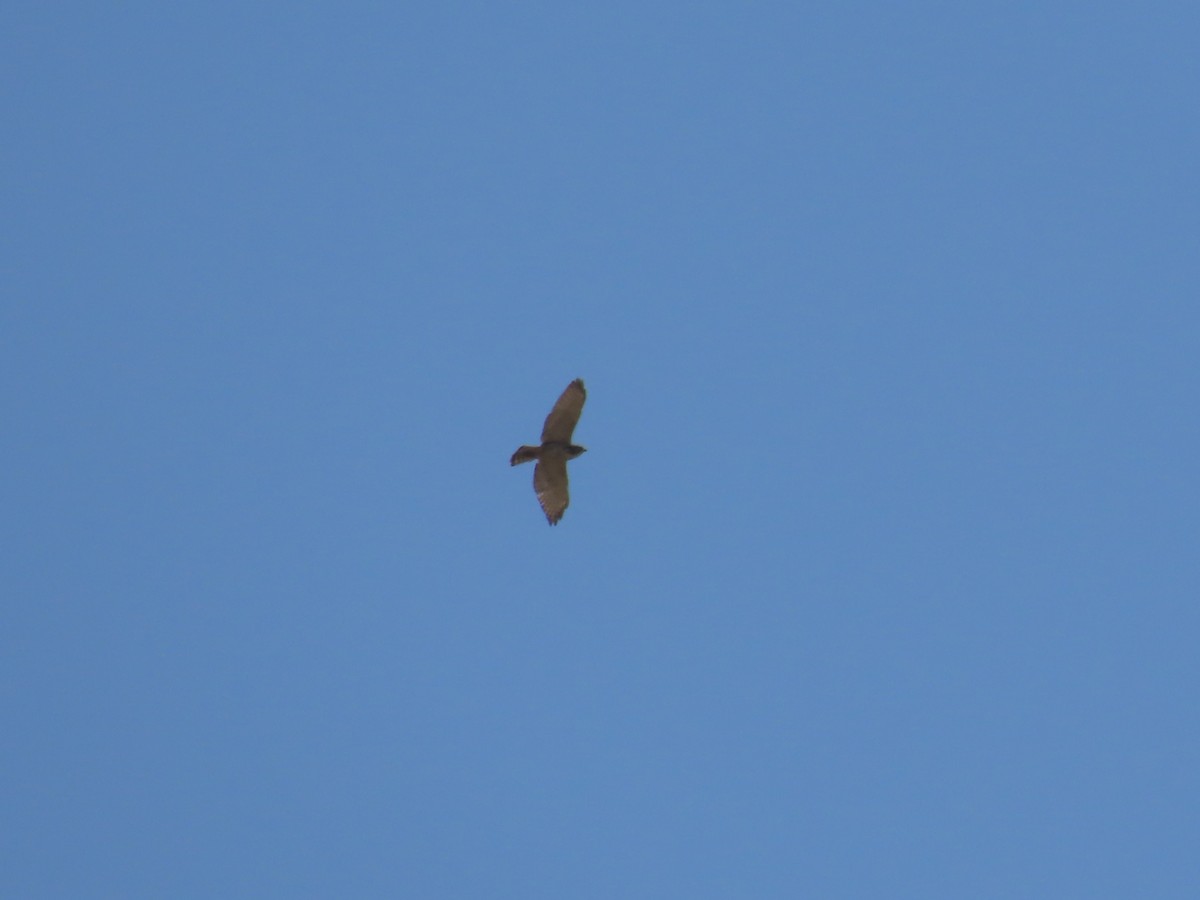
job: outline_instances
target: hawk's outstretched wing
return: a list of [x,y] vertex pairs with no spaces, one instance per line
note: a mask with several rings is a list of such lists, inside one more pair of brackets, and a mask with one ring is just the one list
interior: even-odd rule
[[[564,391],[558,399],[545,421],[541,438],[542,444],[548,441],[569,443],[586,399],[586,393],[582,379],[575,379]],[[564,489],[564,499],[563,508],[565,508],[565,462],[564,465],[563,479]]]
[[567,461],[565,453],[545,453],[535,466],[534,475],[534,488],[541,506],[550,524],[555,525],[562,517],[569,504]]

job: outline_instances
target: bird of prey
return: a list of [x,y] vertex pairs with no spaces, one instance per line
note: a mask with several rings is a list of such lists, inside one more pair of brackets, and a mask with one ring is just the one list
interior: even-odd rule
[[550,525],[557,525],[569,503],[567,461],[575,458],[586,452],[586,448],[571,443],[572,435],[580,416],[587,395],[582,379],[576,379],[568,385],[556,402],[544,423],[540,446],[521,446],[513,454],[510,461],[512,466],[537,459],[533,478],[534,490]]

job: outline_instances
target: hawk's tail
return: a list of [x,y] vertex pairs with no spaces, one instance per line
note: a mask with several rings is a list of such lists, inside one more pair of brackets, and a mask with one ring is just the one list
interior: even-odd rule
[[518,448],[511,457],[510,464],[513,466],[530,461],[538,459],[540,455],[540,447],[529,446],[527,445]]

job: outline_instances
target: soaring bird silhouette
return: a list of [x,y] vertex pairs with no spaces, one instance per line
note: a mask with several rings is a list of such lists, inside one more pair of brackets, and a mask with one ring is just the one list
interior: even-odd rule
[[582,379],[575,379],[561,394],[545,421],[539,446],[521,446],[513,454],[510,461],[513,466],[537,459],[533,478],[534,490],[550,525],[556,525],[569,504],[567,461],[575,458],[586,452],[586,448],[571,443],[571,439],[586,399],[586,393]]

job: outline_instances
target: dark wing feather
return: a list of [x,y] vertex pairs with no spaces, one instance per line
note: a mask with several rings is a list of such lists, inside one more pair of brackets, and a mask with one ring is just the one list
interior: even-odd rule
[[580,416],[586,397],[586,393],[582,379],[576,379],[564,391],[558,399],[545,421],[541,438],[542,444],[548,441],[569,443]]
[[554,454],[537,461],[534,472],[534,488],[541,506],[550,524],[555,525],[562,517],[569,503],[568,479],[566,459],[565,455]]

